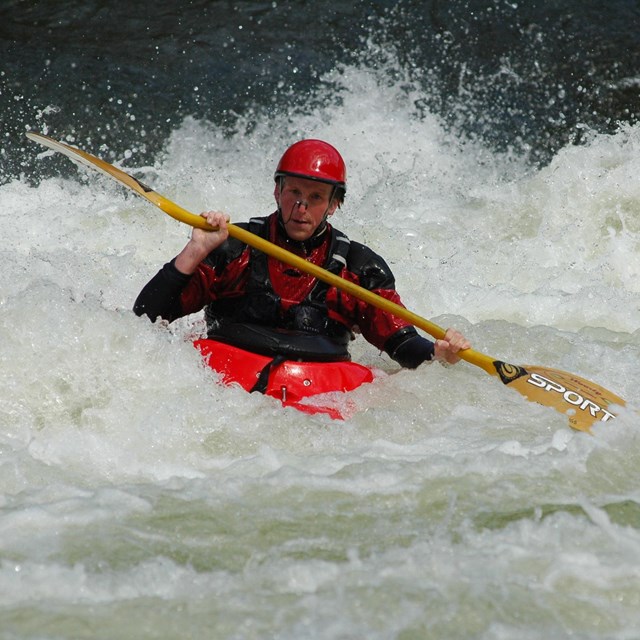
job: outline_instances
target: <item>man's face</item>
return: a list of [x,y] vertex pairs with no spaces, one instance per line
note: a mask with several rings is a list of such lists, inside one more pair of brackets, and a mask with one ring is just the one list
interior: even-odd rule
[[274,194],[277,202],[279,203],[286,232],[292,240],[304,241],[310,238],[324,219],[325,214],[332,215],[337,207],[338,203],[335,199],[330,202],[330,198],[334,189],[332,185],[307,179],[286,176],[283,181],[282,189],[277,181]]

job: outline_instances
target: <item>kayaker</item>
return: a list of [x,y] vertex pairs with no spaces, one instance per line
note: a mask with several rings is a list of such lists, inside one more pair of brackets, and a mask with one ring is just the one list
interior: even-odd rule
[[[268,340],[281,340],[286,354],[286,342],[300,336],[321,346],[321,350],[335,350],[336,359],[348,358],[348,344],[357,332],[403,367],[414,368],[426,361],[435,360],[453,364],[460,360],[458,352],[472,345],[458,330],[449,327],[444,339],[433,342],[420,335],[407,322],[316,279],[230,237],[227,230],[228,215],[218,211],[208,211],[200,214],[217,232],[195,229],[182,251],[159,271],[142,290],[134,305],[136,315],[146,314],[153,322],[159,317],[169,321],[205,309],[209,337],[250,349],[245,340],[255,327],[265,328]],[[273,214],[236,224],[332,272],[401,305],[394,277],[385,261],[365,245],[350,240],[327,221],[343,203],[346,192],[346,167],[341,155],[333,146],[321,140],[305,139],[294,144],[285,151],[276,168],[274,196],[278,208]]]

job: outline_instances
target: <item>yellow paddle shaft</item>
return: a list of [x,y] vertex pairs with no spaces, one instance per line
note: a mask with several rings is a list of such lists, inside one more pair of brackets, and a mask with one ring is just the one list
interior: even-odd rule
[[[291,252],[236,225],[228,223],[229,235],[257,249],[278,260],[313,276],[365,302],[403,319],[437,339],[443,339],[446,331],[434,323],[383,297],[312,263]],[[208,230],[214,230],[201,216],[197,216],[154,192],[153,202],[166,213],[172,217],[189,225]],[[495,359],[471,349],[467,349],[459,352],[460,357],[466,361],[481,368],[491,375],[498,376],[495,364]],[[151,194],[145,194],[146,198]]]
[[[399,305],[330,272],[256,235],[229,222],[229,235],[255,248],[276,259],[313,276],[372,305],[403,319],[437,339],[443,339],[446,331],[437,325]],[[27,137],[65,155],[75,162],[89,167],[117,180],[155,205],[171,217],[188,225],[210,231],[214,230],[203,217],[190,212],[157,193],[151,188],[122,170],[80,149],[64,144],[49,137],[35,132],[27,132]],[[460,357],[471,364],[478,366],[491,375],[497,376],[498,372],[494,363],[495,359],[470,349],[459,352]]]

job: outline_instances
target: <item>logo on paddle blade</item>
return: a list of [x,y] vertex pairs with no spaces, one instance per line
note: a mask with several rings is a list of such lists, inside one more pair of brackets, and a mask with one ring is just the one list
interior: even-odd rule
[[[558,382],[545,377],[536,373],[530,373],[527,382],[532,385],[550,392],[561,394],[565,402],[583,411],[588,411],[593,418],[600,418],[600,421],[605,422],[616,416],[576,391],[568,388]],[[602,411],[602,417],[598,416]]]
[[521,377],[529,374],[523,367],[496,360],[494,363],[497,372],[503,383],[506,385]]
[[[502,382],[516,389],[528,399],[553,408],[568,416],[570,425],[576,429],[587,430],[592,423],[599,420],[605,422],[616,416],[605,408],[611,403],[625,404],[623,400],[607,393],[592,383],[562,371],[545,369],[538,371],[539,367],[514,365],[500,361],[494,361],[493,365]],[[535,393],[533,388],[541,390]]]

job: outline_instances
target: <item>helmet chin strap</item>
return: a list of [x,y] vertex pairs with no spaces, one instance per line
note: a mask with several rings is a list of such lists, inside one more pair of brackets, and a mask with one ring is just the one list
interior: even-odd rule
[[329,198],[329,202],[328,206],[318,227],[313,235],[316,236],[323,232],[326,228],[328,218],[330,214],[329,210],[336,194],[337,190],[337,186],[333,185],[331,193]]

